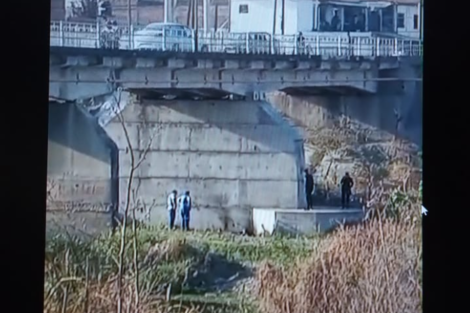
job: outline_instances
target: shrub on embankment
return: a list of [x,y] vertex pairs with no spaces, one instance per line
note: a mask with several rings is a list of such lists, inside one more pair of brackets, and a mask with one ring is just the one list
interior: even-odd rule
[[257,272],[257,291],[263,311],[271,313],[321,313],[326,312],[359,313],[370,312],[379,313],[402,312],[420,312],[422,292],[421,287],[421,265],[422,257],[421,234],[421,224],[418,205],[412,205],[409,209],[406,217],[402,215],[400,219],[377,217],[360,225],[340,229],[324,240],[317,255],[313,255],[309,260],[299,262],[289,269],[282,268],[266,263]]

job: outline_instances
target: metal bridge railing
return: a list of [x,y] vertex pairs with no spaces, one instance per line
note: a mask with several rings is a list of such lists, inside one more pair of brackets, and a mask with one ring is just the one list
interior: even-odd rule
[[90,48],[134,50],[150,50],[219,53],[251,54],[290,55],[334,56],[422,56],[422,43],[418,40],[406,40],[394,38],[382,38],[378,37],[338,34],[308,34],[300,38],[296,35],[278,35],[272,36],[266,33],[250,33],[194,32],[177,36],[171,36],[165,33],[159,36],[151,36],[139,35],[135,33],[144,27],[137,26],[119,26],[111,30],[97,23],[51,22],[50,27],[50,46]]

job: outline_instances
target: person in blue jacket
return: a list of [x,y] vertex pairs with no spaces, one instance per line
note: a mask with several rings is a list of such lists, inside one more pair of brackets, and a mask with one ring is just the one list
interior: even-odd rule
[[190,192],[186,191],[184,195],[180,198],[180,210],[182,221],[182,229],[185,230],[189,230],[190,215],[191,207],[191,201]]

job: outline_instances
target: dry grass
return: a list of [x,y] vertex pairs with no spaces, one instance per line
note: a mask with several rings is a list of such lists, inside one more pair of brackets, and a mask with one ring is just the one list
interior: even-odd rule
[[[364,224],[339,230],[323,242],[319,254],[286,270],[266,263],[257,273],[258,293],[263,311],[271,313],[312,313],[329,312],[358,313],[421,312],[421,224],[417,214],[412,213],[405,219],[396,220],[392,219],[383,220],[375,219]],[[418,212],[420,208],[413,208]]]
[[[156,313],[194,313],[202,311],[195,307],[186,307],[179,300],[165,301],[165,287],[160,291],[159,286],[171,284],[175,295],[180,294],[176,289],[181,285],[186,269],[199,261],[209,251],[214,251],[230,259],[258,264],[269,261],[257,268],[253,288],[242,289],[252,296],[256,296],[262,310],[267,313],[309,313],[332,312],[359,313],[418,312],[421,308],[421,223],[419,205],[411,205],[417,200],[407,194],[395,192],[383,196],[389,200],[377,206],[377,212],[370,221],[361,225],[342,228],[326,237],[304,238],[256,238],[206,232],[193,232],[189,233],[159,229],[142,229],[139,233],[140,250],[138,254],[141,271],[139,307],[135,303],[135,287],[132,267],[127,268],[124,283],[124,303],[123,312]],[[55,238],[48,241],[46,252],[46,289],[44,313],[117,312],[116,264],[117,238],[109,236],[88,243],[66,239]],[[205,307],[205,312],[216,312]]]
[[[56,302],[46,298],[44,309],[44,313],[84,313],[82,312],[104,313],[117,312],[118,295],[117,278],[111,278],[106,281],[100,282],[94,282],[87,286],[84,281],[80,286],[76,284],[73,288],[75,292],[71,292],[69,296],[64,297],[64,291],[66,287],[62,286],[60,294],[62,299],[56,299]],[[134,296],[134,282],[127,278],[124,283],[123,302],[123,312],[142,313],[170,313],[174,312],[183,313],[196,313],[201,311],[196,307],[190,307],[183,305],[173,305],[159,298],[152,297],[148,294],[142,295],[137,306]],[[64,299],[66,299],[66,307]]]
[[[48,248],[46,252],[44,312],[49,313],[80,313],[87,312],[102,313],[116,312],[118,303],[117,266],[116,257],[106,253],[104,248],[115,250],[116,240],[110,237],[92,242],[81,241],[77,239],[57,237],[48,242]],[[141,271],[139,302],[136,301],[135,284],[135,274],[132,268],[128,268],[123,284],[123,312],[142,313],[152,312],[157,313],[169,312],[190,313],[200,312],[196,308],[179,305],[175,306],[165,301],[165,296],[154,292],[157,286],[167,283],[180,283],[183,278],[185,268],[191,257],[188,246],[182,240],[166,240],[152,245],[144,259],[144,253],[139,253],[144,261],[140,263]]]
[[[126,276],[124,280],[124,299],[123,312],[140,313],[155,312],[184,313],[204,312],[224,312],[230,310],[224,306],[208,304],[194,300],[181,302],[173,298],[184,291],[185,299],[189,290],[181,288],[188,269],[195,270],[208,252],[216,253],[230,261],[238,263],[257,264],[263,260],[269,260],[276,264],[289,264],[293,254],[299,258],[307,259],[318,242],[318,238],[290,238],[274,237],[260,238],[223,233],[199,231],[190,232],[170,231],[163,227],[143,227],[138,231],[139,239],[138,263],[140,267],[140,286],[139,311],[135,304],[134,270],[131,265],[132,257],[132,249],[128,249],[126,256]],[[106,235],[88,240],[65,235],[50,236],[46,243],[45,296],[44,312],[50,313],[117,312],[118,297],[116,281],[117,265],[116,257],[119,247],[119,233],[113,235]],[[169,284],[171,284],[172,298],[170,302],[165,301]],[[232,308],[233,304],[229,307],[237,312],[245,312],[238,308]],[[187,307],[193,303],[198,307]],[[127,243],[133,243],[130,238]],[[220,296],[221,300],[227,296]]]

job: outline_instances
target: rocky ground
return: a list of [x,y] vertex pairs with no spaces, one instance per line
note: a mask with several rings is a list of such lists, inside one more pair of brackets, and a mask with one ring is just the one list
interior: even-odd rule
[[401,186],[406,189],[418,186],[420,179],[420,159],[418,155],[418,147],[411,143],[386,133],[381,134],[379,130],[375,130],[358,123],[351,122],[345,127],[336,126],[328,128],[308,129],[306,133],[306,156],[312,169],[317,182],[321,187],[329,192],[338,192],[339,181],[345,172],[349,172],[355,180],[355,193],[366,195],[371,184],[382,184],[386,189],[395,186]]
[[355,186],[353,192],[357,197],[370,198],[373,189],[379,187],[385,190],[399,187],[406,190],[418,188],[421,177],[421,159],[419,155],[419,147],[415,144],[394,134],[350,118],[337,112],[334,113],[328,110],[328,106],[320,104],[324,99],[301,100],[281,93],[274,93],[269,98],[270,103],[282,114],[287,122],[298,129],[304,138],[305,160],[307,165],[313,172],[317,188],[316,192],[326,196],[337,197],[339,193],[339,183],[345,172],[349,172],[355,181]]

